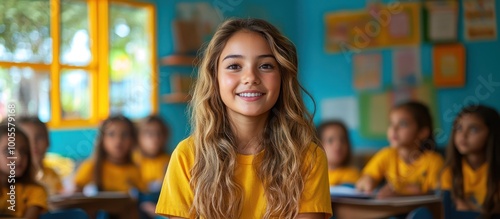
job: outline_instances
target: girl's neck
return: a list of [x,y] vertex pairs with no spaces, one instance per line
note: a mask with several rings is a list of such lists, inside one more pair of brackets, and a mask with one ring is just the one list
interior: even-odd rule
[[107,156],[106,159],[107,161],[112,163],[118,165],[126,164],[127,162],[128,161],[124,158],[115,158],[111,156]]
[[237,152],[241,154],[251,155],[252,154],[256,154],[260,151],[261,147],[260,143],[267,120],[267,114],[262,116],[252,117],[244,116],[240,115],[236,116],[230,116],[232,127],[235,134],[237,147]]
[[330,164],[329,162],[328,167],[329,170],[333,170],[337,169],[341,167],[340,165]]
[[422,153],[418,148],[412,147],[401,147],[396,151],[398,151],[398,155],[401,160],[408,164],[412,164],[415,160],[419,158]]
[[476,170],[482,166],[486,161],[486,157],[484,153],[475,153],[467,155],[466,154],[465,159],[466,161],[473,170]]

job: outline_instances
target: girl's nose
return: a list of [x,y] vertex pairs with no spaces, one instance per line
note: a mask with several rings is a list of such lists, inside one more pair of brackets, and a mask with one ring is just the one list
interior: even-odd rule
[[250,84],[251,85],[256,84],[256,85],[260,84],[260,79],[259,79],[257,70],[253,68],[249,68],[243,73],[242,78],[242,83],[246,85]]

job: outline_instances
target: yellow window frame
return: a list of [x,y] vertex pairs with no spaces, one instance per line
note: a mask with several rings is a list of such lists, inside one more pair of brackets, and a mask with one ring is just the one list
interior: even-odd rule
[[[151,95],[152,113],[158,113],[158,88],[159,84],[158,77],[157,53],[156,30],[156,11],[155,6],[151,3],[128,0],[112,0],[108,1],[98,0],[87,0],[89,15],[89,29],[91,42],[90,49],[93,58],[87,66],[77,66],[65,65],[60,63],[60,38],[61,24],[60,17],[61,15],[60,0],[50,0],[50,35],[52,39],[52,60],[50,64],[34,63],[0,62],[0,67],[10,68],[13,67],[27,67],[37,70],[50,70],[49,76],[51,85],[50,92],[50,104],[51,118],[47,125],[51,128],[77,128],[96,127],[99,122],[107,118],[110,110],[109,97],[109,4],[124,4],[129,6],[142,8],[147,10],[149,15],[148,21],[149,41],[151,44],[151,77],[152,91]],[[90,119],[82,120],[64,120],[62,117],[62,112],[60,100],[60,74],[63,69],[79,69],[87,71],[90,77],[91,113]]]

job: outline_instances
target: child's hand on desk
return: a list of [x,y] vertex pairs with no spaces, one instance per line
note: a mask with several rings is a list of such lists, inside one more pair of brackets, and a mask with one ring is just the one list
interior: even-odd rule
[[374,180],[370,177],[365,175],[366,176],[362,176],[357,182],[355,186],[357,190],[363,192],[363,193],[368,194],[372,193],[375,188],[375,184]]
[[398,195],[390,184],[386,184],[378,191],[376,199],[382,199],[391,197],[395,197],[398,196]]

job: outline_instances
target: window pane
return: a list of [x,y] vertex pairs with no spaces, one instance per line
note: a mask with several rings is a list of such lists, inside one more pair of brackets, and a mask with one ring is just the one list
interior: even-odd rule
[[151,76],[152,72],[151,59],[151,51],[152,43],[149,39],[151,33],[148,27],[153,26],[149,22],[149,13],[146,9],[117,4],[111,4],[110,7],[110,108],[110,114],[122,114],[131,118],[140,118],[152,113],[152,105],[151,101],[152,89]]
[[62,119],[64,120],[85,119],[90,119],[91,106],[90,97],[91,99],[90,86],[90,78],[89,73],[83,70],[63,70],[61,74],[60,81],[60,91]]
[[80,1],[73,0],[69,1],[64,1],[61,5],[61,55],[60,60],[62,64],[66,64],[80,66],[84,66],[89,64],[91,59],[90,44],[89,26],[88,7],[86,1]]
[[49,26],[50,20],[50,5],[49,0],[39,0],[35,1],[19,0],[2,0],[0,7],[0,61],[43,63],[50,63],[52,54],[50,32]]
[[50,88],[49,71],[40,71],[36,72],[30,68],[20,68],[14,67],[9,69],[5,68],[0,68],[0,121],[5,120],[7,113],[7,106],[12,103],[15,104],[16,110],[15,116],[19,116],[28,115],[33,116],[35,115],[39,117],[41,121],[48,122],[50,118]]

